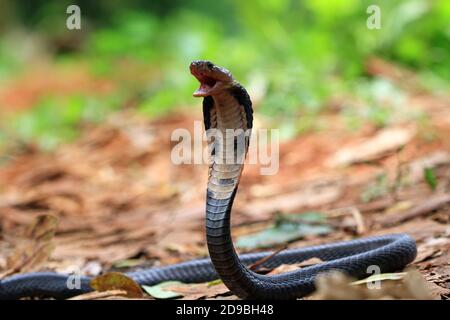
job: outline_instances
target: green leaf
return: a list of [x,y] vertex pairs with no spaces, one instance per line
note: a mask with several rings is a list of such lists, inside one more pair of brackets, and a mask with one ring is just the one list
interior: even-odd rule
[[176,281],[166,281],[153,286],[148,286],[144,285],[142,286],[145,292],[146,292],[153,297],[157,299],[168,299],[180,297],[182,296],[180,293],[174,292],[169,291],[164,289],[164,288],[176,285],[184,284],[182,282]]
[[[284,244],[301,238],[307,235],[321,235],[329,233],[332,229],[329,225],[322,223],[316,223],[325,221],[321,213],[311,212],[306,214],[282,215],[277,218],[274,225],[260,232],[253,234],[239,237],[236,244],[237,247],[250,249],[270,247],[277,245]],[[315,224],[310,224],[311,221]]]
[[309,212],[305,212],[300,214],[296,213],[292,214],[282,214],[277,216],[276,219],[276,223],[289,222],[295,222],[300,223],[298,222],[309,223],[325,223],[326,221],[326,217],[323,213],[315,211],[311,211]]
[[216,280],[211,281],[207,283],[207,287],[210,287],[221,284],[224,282],[220,279],[216,279]]
[[433,191],[434,189],[435,191],[437,184],[437,179],[433,168],[425,168],[424,171],[424,177],[427,183]]

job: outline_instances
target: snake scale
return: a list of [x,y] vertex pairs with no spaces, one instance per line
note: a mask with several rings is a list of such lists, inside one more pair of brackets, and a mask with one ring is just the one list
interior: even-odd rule
[[[273,256],[271,252],[250,253],[238,256],[233,246],[230,227],[231,211],[244,165],[242,160],[246,157],[253,120],[252,102],[246,90],[234,78],[229,71],[208,61],[193,61],[190,66],[191,73],[200,83],[200,87],[194,93],[194,97],[203,97],[203,110],[205,129],[209,132],[214,131],[213,138],[209,139],[210,161],[206,200],[206,239],[210,257],[157,268],[145,269],[126,273],[140,285],[151,285],[170,280],[176,280],[188,283],[206,282],[219,278],[234,294],[244,299],[293,299],[302,297],[314,291],[314,281],[318,274],[332,270],[339,270],[355,278],[368,277],[367,268],[373,265],[378,266],[382,272],[390,272],[401,269],[414,260],[416,253],[416,246],[414,240],[406,234],[392,234],[282,251]],[[66,298],[91,291],[90,277],[81,276],[79,286],[68,287],[69,275],[47,272],[34,272],[10,276],[0,281],[0,299],[17,299],[23,297],[43,297]],[[272,256],[261,265],[270,269],[283,264],[293,264],[315,257],[321,259],[321,263],[278,275],[263,275],[250,270],[247,266],[269,256]],[[234,135],[226,134],[231,129]]]

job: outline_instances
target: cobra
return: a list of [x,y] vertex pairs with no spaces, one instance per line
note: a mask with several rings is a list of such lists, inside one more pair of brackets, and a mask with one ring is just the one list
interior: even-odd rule
[[[157,268],[147,269],[126,273],[140,285],[151,285],[170,280],[176,280],[188,283],[205,282],[220,278],[232,293],[244,299],[294,299],[302,297],[314,291],[315,279],[319,274],[333,270],[338,270],[356,278],[368,277],[367,269],[372,266],[377,266],[381,272],[390,272],[401,269],[414,260],[417,252],[414,240],[406,234],[393,234],[308,247],[285,250],[275,255],[270,252],[263,252],[238,255],[234,248],[231,235],[231,217],[233,202],[236,195],[244,165],[243,160],[248,150],[249,136],[253,121],[253,112],[251,99],[243,86],[237,82],[229,71],[208,61],[193,61],[190,65],[191,74],[200,82],[199,88],[193,93],[194,97],[203,97],[203,111],[205,130],[215,130],[214,139],[210,139],[210,155],[209,174],[206,195],[206,240],[210,257]],[[46,271],[15,275],[0,281],[0,299],[14,299],[31,296],[65,298],[92,291],[90,284],[91,278],[85,276],[79,277],[79,286],[69,286],[70,276]],[[270,256],[262,265],[268,268],[274,268],[282,264],[293,264],[315,257],[324,262],[285,273],[274,275],[263,275],[250,270],[247,266]],[[239,134],[227,135],[227,129]]]

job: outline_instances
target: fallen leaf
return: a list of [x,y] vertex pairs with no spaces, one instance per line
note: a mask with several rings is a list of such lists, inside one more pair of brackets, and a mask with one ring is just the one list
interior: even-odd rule
[[388,273],[376,274],[361,280],[352,282],[349,284],[354,285],[356,285],[373,282],[377,281],[392,280],[398,280],[402,279],[406,276],[406,272],[402,272],[400,273]]
[[354,163],[358,163],[372,161],[384,155],[389,151],[393,151],[407,144],[413,137],[415,133],[415,130],[410,128],[397,127],[395,128],[389,128],[383,129],[378,132],[372,137],[364,139],[362,142],[352,145],[340,148],[331,158],[327,160],[326,164],[331,167],[336,167],[349,165]]
[[270,275],[275,275],[284,273],[300,269],[299,265],[295,264],[282,264],[275,268],[267,274]]
[[143,293],[140,286],[133,280],[127,276],[121,273],[117,272],[111,272],[98,276],[91,280],[91,287],[96,290],[101,292],[104,291],[117,290],[121,290],[126,292],[126,296],[132,298],[139,298],[143,296]]
[[315,300],[355,300],[367,298],[363,289],[359,287],[351,287],[349,283],[353,280],[343,273],[336,271],[323,274],[319,274],[315,280],[315,284],[316,290],[311,298]]
[[260,217],[269,216],[274,212],[279,211],[287,212],[300,209],[300,208],[313,207],[317,207],[334,202],[342,195],[342,186],[338,183],[330,183],[326,185],[319,184],[314,186],[305,187],[298,190],[270,197],[265,197],[262,199],[257,199],[249,202],[244,206],[243,210],[246,214]]
[[143,259],[125,259],[115,262],[113,265],[113,267],[118,268],[129,268],[138,266],[144,263],[146,261]]
[[[356,300],[379,299],[413,299],[426,300],[433,299],[428,284],[420,273],[414,269],[409,269],[408,271],[400,273],[379,274],[359,281],[355,281],[343,273],[337,271],[324,274],[318,276],[315,283],[317,289],[312,298],[320,300]],[[378,281],[378,283],[373,283],[373,281]]]
[[180,293],[167,290],[166,289],[171,286],[177,285],[181,285],[182,283],[178,281],[166,281],[153,286],[148,286],[144,285],[142,286],[145,292],[157,299],[168,299],[177,298],[183,296]]
[[43,164],[25,173],[17,179],[17,184],[23,187],[35,187],[44,183],[48,181],[54,181],[58,179],[61,179],[69,174],[67,170],[56,164],[52,162],[52,163]]
[[408,174],[408,180],[412,183],[414,183],[422,180],[424,171],[427,168],[438,168],[438,167],[450,164],[450,153],[443,151],[436,151],[426,156],[413,161],[406,165]]
[[[239,237],[235,245],[240,248],[246,248],[251,249],[258,248],[271,247],[299,239],[307,235],[321,235],[329,233],[332,229],[332,227],[326,224],[319,222],[312,224],[311,215],[286,215],[278,221],[272,226],[260,232],[253,234]],[[319,221],[324,218],[320,213],[316,213],[316,219]],[[302,221],[295,221],[294,217],[306,219]]]
[[437,194],[428,198],[422,202],[414,206],[408,210],[402,212],[398,212],[380,217],[377,221],[379,223],[383,226],[387,226],[392,225],[421,216],[427,215],[433,211],[438,209],[450,203],[450,194]]
[[432,295],[430,291],[430,288],[420,272],[414,269],[410,269],[406,274],[403,280],[403,283],[405,298],[407,298],[408,293],[412,299],[425,300],[429,300],[433,299]]
[[314,257],[303,261],[299,263],[291,264],[282,264],[272,270],[267,274],[269,275],[273,275],[280,274],[288,272],[293,271],[306,267],[321,263],[323,262],[321,259]]
[[25,237],[32,239],[36,241],[50,241],[54,237],[56,230],[58,222],[57,218],[51,215],[42,215],[37,217],[35,223],[28,227],[25,233]]
[[66,300],[91,300],[104,299],[113,296],[127,296],[127,292],[123,290],[109,290],[105,291],[97,291],[91,292],[73,297]]
[[220,279],[216,279],[216,280],[211,281],[207,283],[208,286],[212,286],[217,285],[222,283],[224,282]]
[[301,262],[296,265],[300,267],[305,267],[317,264],[323,263],[323,262],[320,258],[314,257],[309,259],[308,259]]
[[418,248],[418,252],[416,257],[414,261],[414,263],[417,263],[422,262],[432,257],[437,253],[439,252],[439,250],[435,248],[429,248],[421,246]]
[[173,292],[179,293],[183,295],[183,300],[196,300],[202,298],[213,298],[219,295],[227,294],[229,290],[223,283],[219,283],[212,285],[208,281],[207,283],[189,284],[180,284],[172,286],[172,285],[168,287],[168,291],[169,290]]
[[397,202],[393,205],[389,207],[385,210],[385,213],[389,214],[393,214],[407,210],[411,208],[414,204],[410,201],[401,201]]
[[57,226],[57,221],[56,217],[49,215],[41,215],[36,218],[35,222],[28,227],[24,235],[25,238],[18,243],[16,248],[11,255],[7,257],[6,264],[7,270],[0,274],[0,279],[15,273],[20,273],[36,271],[47,261],[54,249],[54,245],[52,242]]

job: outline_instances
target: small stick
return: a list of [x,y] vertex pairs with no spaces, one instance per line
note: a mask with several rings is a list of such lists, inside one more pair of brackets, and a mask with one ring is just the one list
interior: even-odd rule
[[347,208],[342,208],[329,211],[329,216],[333,217],[337,217],[346,215],[349,213],[351,213],[355,221],[357,234],[362,234],[366,232],[366,229],[363,217],[360,211],[357,207],[352,206]]
[[396,214],[394,217],[388,216],[383,218],[378,221],[382,226],[387,226],[396,224],[418,217],[429,214],[429,213],[438,209],[450,203],[450,194],[441,194],[430,198],[419,204],[411,209],[401,213]]
[[262,258],[249,266],[249,269],[253,271],[255,271],[258,267],[274,257],[276,255],[282,251],[286,249],[287,249],[287,245],[286,245],[281,248],[267,256],[263,258]]

